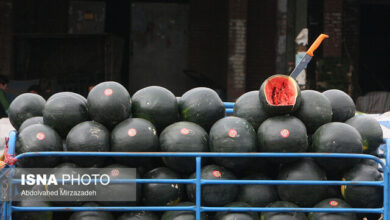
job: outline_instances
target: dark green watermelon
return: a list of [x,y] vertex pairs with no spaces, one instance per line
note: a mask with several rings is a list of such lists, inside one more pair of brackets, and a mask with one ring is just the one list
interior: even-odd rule
[[44,124],[48,125],[57,131],[61,137],[65,138],[69,131],[76,125],[82,122],[87,121],[89,117],[86,102],[81,99],[78,94],[69,92],[64,93],[66,94],[59,93],[55,94],[49,98],[45,105],[43,112],[43,116]]
[[362,138],[363,142],[363,153],[371,153],[376,151],[379,146],[379,145],[383,143],[383,132],[381,127],[378,121],[372,117],[370,116],[363,115],[359,115],[351,118],[346,121],[345,123],[350,125],[356,129],[360,134]]
[[270,115],[282,115],[291,113],[295,111],[299,108],[301,101],[301,94],[300,89],[297,83],[294,79],[289,76],[285,75],[273,75],[265,80],[261,86],[259,92],[259,99],[264,110],[266,112]]
[[[77,176],[80,172],[80,167],[73,163],[62,163],[53,168],[54,169],[50,172],[53,172],[57,179],[58,180],[62,179],[62,178],[64,174],[69,175]],[[51,202],[52,205],[57,206],[81,206],[83,200],[79,197],[74,197],[69,201],[59,201]],[[60,190],[61,188],[65,190],[74,191],[80,190],[80,187],[75,185],[68,184],[64,185],[61,184],[57,185],[51,185],[45,186],[48,190],[53,191]],[[68,199],[66,198],[64,197],[64,199]]]
[[375,167],[377,170],[378,168],[378,164],[375,160],[367,159],[363,159],[359,162],[362,164],[363,164]]
[[[297,118],[293,116],[277,116],[269,118],[262,123],[259,128],[257,132],[259,147],[261,152],[305,152],[308,147],[308,138],[306,129],[304,124]],[[290,161],[285,158],[281,158],[286,162]]]
[[250,91],[240,96],[236,101],[234,107],[233,115],[238,117],[243,118],[250,122],[254,129],[257,130],[261,123],[269,117],[267,113],[264,110],[264,108],[261,103],[259,99],[259,91]]
[[[274,202],[278,200],[278,194],[275,186],[271,185],[261,185],[255,184],[257,185],[240,185],[237,201],[244,202],[254,207],[263,207],[267,205],[272,202]],[[242,178],[244,180],[269,180],[271,179],[264,175],[259,173],[260,174],[255,174]]]
[[355,115],[356,109],[355,105],[351,97],[343,91],[335,89],[331,89],[324,92],[323,93],[328,99],[330,101],[332,108],[333,115],[332,116],[332,121],[335,122],[344,122]]
[[129,212],[124,214],[120,216],[117,220],[160,220],[159,216],[156,214],[152,212],[138,211],[140,212]]
[[[114,220],[114,216],[111,213],[102,211],[80,211],[82,212],[77,212],[73,213],[69,219],[70,220]],[[90,202],[91,203],[87,203],[83,206],[88,207],[96,207],[100,206],[94,203]]]
[[[154,152],[158,151],[159,144],[156,130],[153,124],[146,120],[141,118],[130,118],[125,120],[120,123],[112,130],[111,135],[111,151],[116,152]],[[138,166],[144,163],[149,163],[151,158],[138,158],[120,157],[116,157],[115,160],[120,163],[129,166]]]
[[[184,121],[175,123],[165,128],[160,135],[160,143],[161,151],[166,152],[205,152],[209,151],[208,142],[208,135],[206,131],[201,127],[195,123],[189,122]],[[166,157],[162,159],[166,165],[170,168],[178,172],[183,173],[191,173],[195,171],[195,158],[181,157]]]
[[301,92],[301,96],[302,100],[299,109],[293,114],[298,118],[304,123],[309,134],[313,134],[316,130],[318,128],[322,125],[328,123],[332,121],[332,107],[328,99],[322,93],[312,90],[306,90]]
[[55,93],[55,94],[49,97],[47,101],[49,101],[55,98],[64,97],[70,96],[78,98],[79,100],[86,104],[87,104],[87,99],[83,96],[79,94],[72,92],[58,92],[60,93]]
[[[351,185],[347,186],[341,186],[341,191],[344,198],[352,207],[357,208],[377,208],[382,207],[383,199],[383,188],[374,186],[358,186]],[[383,181],[382,175],[377,168],[366,164],[358,164],[344,174],[343,180],[348,181]]]
[[[13,218],[11,219],[18,220],[52,220],[53,218],[53,212],[13,212]],[[16,206],[21,207],[50,207],[50,206],[49,202],[28,200],[24,200],[17,203]]]
[[131,100],[130,95],[126,89],[120,84],[116,82],[108,81],[110,82],[104,82],[97,85],[89,92],[87,99],[87,104],[90,117],[95,121],[105,125],[108,129],[112,129],[115,125],[126,119],[130,117],[131,113]]
[[[327,191],[327,186],[315,185],[279,185],[278,188],[279,197],[283,200],[291,202],[303,207],[308,207],[313,205],[324,199],[326,195]],[[309,158],[305,158],[298,161],[286,164],[283,165],[280,171],[278,179],[281,180],[315,180],[319,181],[327,179],[325,173],[313,160]]]
[[[79,124],[72,128],[68,134],[66,140],[66,145],[67,151],[78,151],[89,152],[93,151],[98,152],[106,152],[110,150],[110,135],[108,130],[104,126],[97,122],[91,121],[87,121]],[[69,160],[73,162],[82,167],[90,167],[104,164],[103,158],[99,157],[70,157]]]
[[[40,124],[35,124],[28,127],[24,129],[19,133],[18,138],[16,142],[16,155],[28,152],[56,151],[61,151],[63,150],[61,138],[53,129],[46,125]],[[53,167],[60,162],[60,157],[32,157],[28,158],[23,158],[18,161],[19,165],[23,167],[34,168],[46,168]]]
[[225,109],[224,104],[218,95],[215,91],[208,88],[200,87],[189,90],[183,94],[180,99],[179,106],[182,120],[192,122],[201,125],[207,132],[215,122],[220,119],[224,117],[225,113]]
[[[98,196],[101,198],[110,198],[111,201],[100,201],[99,204],[106,206],[134,206],[140,204],[142,197],[142,190],[143,184],[135,184],[130,185],[126,183],[121,184],[110,184],[106,186],[98,185],[96,186],[96,190],[102,193]],[[117,164],[112,164],[103,168],[107,169],[118,170],[120,175],[115,176],[110,173],[110,180],[121,179],[140,179],[141,177],[137,168],[134,172],[136,172],[134,176],[133,171],[128,169],[135,169],[123,165]],[[134,195],[135,192],[135,199],[131,202],[132,198],[127,198],[123,201],[124,195],[130,195],[128,196]],[[132,187],[136,187],[134,192]],[[123,192],[126,192],[126,194],[123,195]],[[122,199],[115,199],[120,198]]]
[[175,95],[165,88],[158,86],[151,86],[142,89],[136,92],[132,97],[132,107],[133,117],[143,118],[153,123],[156,127],[159,132],[169,125],[179,120],[179,110]]
[[[323,153],[362,153],[363,148],[361,136],[357,130],[351,126],[347,124],[338,122],[332,122],[321,126],[314,134],[312,137],[312,147],[314,152]],[[360,161],[360,159],[350,158],[316,158],[316,161],[327,171],[333,173],[341,173]]]
[[[143,198],[142,199],[144,205],[149,206],[157,206],[174,205],[178,204],[181,200],[183,196],[184,190],[184,186],[180,184],[159,184],[149,183],[143,185],[142,194]],[[168,168],[164,167],[159,167],[148,172],[142,177],[145,179],[180,179],[180,176],[176,173]]]
[[[309,213],[309,220],[358,220],[358,219],[355,213],[326,213],[316,212],[314,213]],[[351,206],[347,203],[341,199],[337,198],[329,198],[320,202],[313,207],[316,208],[351,208]]]
[[[217,212],[217,213],[214,218],[214,220],[259,220],[259,217],[257,213],[255,212],[234,212],[228,211],[230,212]],[[251,206],[246,203],[242,202],[234,202],[226,205],[225,207],[249,207]]]
[[19,133],[25,128],[31,125],[36,124],[44,124],[43,121],[43,117],[41,116],[37,116],[35,117],[34,117],[27,119],[23,122],[19,128]]
[[[210,152],[257,152],[256,132],[248,121],[244,119],[233,116],[229,116],[221,119],[216,122],[211,128],[210,133]],[[232,170],[242,170],[252,165],[248,162],[252,159],[250,158],[227,158],[217,157],[213,160],[218,164]]]
[[[307,218],[305,214],[304,213],[296,212],[263,212],[261,216],[261,220],[307,220]],[[293,203],[285,201],[278,201],[268,205],[267,207],[271,207],[288,208],[298,208],[298,206]]]
[[45,99],[40,96],[36,94],[29,93],[25,93],[16,97],[11,103],[9,107],[8,112],[9,119],[13,127],[17,130],[18,130],[20,126],[23,122],[29,118],[37,116],[42,116],[43,114],[43,110],[46,102]]
[[[195,220],[196,218],[196,216],[194,212],[190,211],[167,211],[162,215],[161,220]],[[178,206],[195,206],[195,204],[191,202],[182,202],[178,204],[176,205]],[[201,220],[207,220],[208,218],[208,216],[206,212],[202,212],[201,215]]]
[[[221,185],[206,185],[202,186],[202,193],[201,197],[203,205],[210,206],[223,206],[231,202],[235,201],[238,193],[238,185],[219,184]],[[222,180],[232,180],[236,179],[233,173],[223,167],[216,165],[208,165],[203,167],[201,173],[201,179]],[[196,198],[196,186],[193,184],[188,184],[186,187],[188,199],[195,202]],[[193,179],[197,176],[194,173],[188,178]]]
[[265,158],[257,157],[253,157],[249,162],[252,164],[248,168],[243,170],[239,172],[234,172],[237,176],[237,178],[244,178],[248,176],[255,175],[259,174],[259,175],[263,174],[268,177],[272,178],[270,179],[275,179],[278,175],[280,163],[271,162],[273,161]]

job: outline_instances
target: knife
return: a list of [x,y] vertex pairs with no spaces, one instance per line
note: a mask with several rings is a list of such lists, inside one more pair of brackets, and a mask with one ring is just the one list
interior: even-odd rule
[[325,34],[320,34],[314,42],[307,51],[303,58],[302,59],[289,76],[295,79],[307,66],[310,61],[314,55],[313,53],[320,45],[325,38],[329,38],[329,36]]

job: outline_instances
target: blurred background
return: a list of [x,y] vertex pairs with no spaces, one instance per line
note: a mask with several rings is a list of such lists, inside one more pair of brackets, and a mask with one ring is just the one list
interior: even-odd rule
[[302,54],[321,32],[331,35],[316,52],[305,73],[300,74],[299,83],[305,89],[325,90],[335,88],[343,90],[354,97],[358,110],[369,113],[382,113],[390,110],[390,74],[390,43],[390,1],[386,0],[201,0],[91,0],[0,0],[0,74],[9,77],[7,95],[10,99],[34,86],[45,96],[58,91],[74,91],[86,96],[90,87],[102,81],[115,80],[127,87],[131,94],[143,87],[154,85],[159,85],[171,90],[177,97],[193,87],[204,86],[215,89],[225,101],[233,101],[246,91],[257,90],[266,78],[274,74],[289,74]]

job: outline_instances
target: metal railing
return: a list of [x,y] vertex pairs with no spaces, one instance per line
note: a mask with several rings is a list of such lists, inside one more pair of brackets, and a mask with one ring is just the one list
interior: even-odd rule
[[[201,212],[218,212],[222,211],[237,212],[318,212],[341,213],[349,212],[354,213],[378,213],[384,215],[384,220],[390,220],[389,211],[389,167],[379,158],[371,155],[361,154],[297,153],[183,153],[161,152],[142,152],[132,153],[110,152],[31,152],[18,155],[14,158],[18,159],[30,157],[44,157],[48,156],[61,157],[73,156],[82,157],[182,157],[191,157],[196,159],[196,175],[194,179],[139,179],[129,180],[125,182],[146,183],[163,183],[192,184],[196,184],[196,198],[194,206],[129,206],[97,207],[20,207],[12,205],[12,201],[2,202],[2,219],[11,220],[13,212],[29,212],[33,211],[37,212],[52,211],[110,211],[114,212],[135,211],[191,211],[195,212],[196,220],[201,220]],[[277,185],[356,185],[378,186],[383,187],[383,207],[379,208],[289,208],[267,207],[212,207],[202,206],[201,198],[202,186],[209,184],[241,184],[245,185],[252,184]],[[350,158],[371,159],[378,163],[382,168],[384,176],[383,181],[321,181],[299,180],[210,180],[201,178],[201,172],[202,158],[209,157],[230,157],[273,158],[277,157],[292,158]],[[9,144],[8,153],[12,155],[15,151],[15,145],[17,134],[14,130],[9,136]],[[390,140],[386,140],[386,161],[390,161],[390,154],[387,153],[390,145]],[[224,103],[228,113],[233,111],[233,103]],[[14,189],[11,181],[9,187],[11,194]]]

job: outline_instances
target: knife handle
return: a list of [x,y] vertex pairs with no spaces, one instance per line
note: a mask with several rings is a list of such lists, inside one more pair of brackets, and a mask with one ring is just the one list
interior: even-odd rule
[[307,54],[312,57],[314,56],[313,52],[317,49],[325,38],[329,38],[329,36],[325,34],[320,34],[314,42],[310,47],[306,53]]

